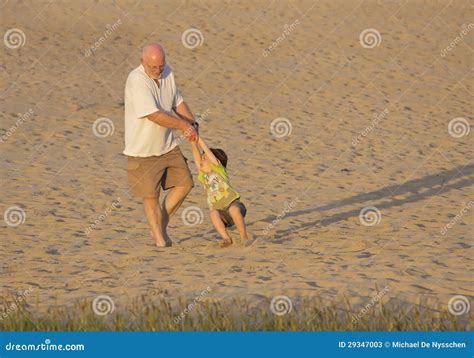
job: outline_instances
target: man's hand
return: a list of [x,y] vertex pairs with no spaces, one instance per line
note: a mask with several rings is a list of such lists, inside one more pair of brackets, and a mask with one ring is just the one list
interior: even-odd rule
[[192,142],[198,142],[199,138],[198,129],[198,126],[194,125],[198,123],[195,122],[194,123],[190,123],[187,127],[183,132],[184,137],[189,141]]

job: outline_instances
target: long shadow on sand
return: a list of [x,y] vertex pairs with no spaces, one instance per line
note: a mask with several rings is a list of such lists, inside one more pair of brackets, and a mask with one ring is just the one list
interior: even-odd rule
[[[366,203],[366,206],[375,206],[380,210],[394,207],[423,200],[430,197],[439,195],[454,189],[459,189],[470,186],[474,184],[474,164],[469,164],[465,166],[460,166],[451,170],[439,172],[439,173],[412,180],[400,185],[396,185],[388,186],[372,192],[359,194],[352,197],[336,201],[327,205],[290,212],[285,215],[281,220],[285,220],[289,218],[316,212],[323,212],[332,209],[349,205]],[[278,231],[275,237],[277,240],[288,236],[288,234],[303,230],[316,225],[321,226],[327,226],[335,222],[342,221],[352,217],[358,217],[362,206],[355,209],[313,221],[308,222],[284,231]],[[270,222],[276,219],[276,216],[269,216],[259,221]],[[375,201],[389,198],[392,200],[388,202],[375,203]],[[399,199],[393,198],[396,196],[407,195],[406,197]]]

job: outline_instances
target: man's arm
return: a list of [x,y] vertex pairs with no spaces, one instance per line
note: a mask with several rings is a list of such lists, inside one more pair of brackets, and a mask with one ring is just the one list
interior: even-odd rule
[[186,103],[187,102],[183,101],[174,109],[177,115],[182,119],[192,122],[195,122],[194,117],[189,107]]
[[201,147],[206,155],[213,164],[218,165],[218,160],[214,155],[202,138],[203,137],[199,137],[198,143]]
[[190,122],[184,119],[174,117],[166,113],[161,111],[157,111],[147,116],[148,119],[162,126],[174,129],[183,130],[184,134],[187,139],[193,142],[197,141],[198,136],[196,131]]

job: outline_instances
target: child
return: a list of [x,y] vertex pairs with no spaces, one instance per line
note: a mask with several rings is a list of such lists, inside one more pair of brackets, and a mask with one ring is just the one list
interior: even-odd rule
[[[219,242],[220,247],[226,247],[234,243],[227,232],[226,227],[231,227],[235,224],[239,232],[240,238],[243,241],[247,240],[247,236],[244,218],[246,214],[246,209],[243,203],[240,202],[240,195],[235,189],[230,186],[229,179],[226,170],[227,160],[227,156],[223,150],[214,148],[209,148],[200,136],[198,143],[192,141],[192,152],[198,171],[198,179],[205,187],[207,194],[207,200],[210,210],[210,215],[212,223],[222,238]],[[201,155],[198,145],[205,152]]]

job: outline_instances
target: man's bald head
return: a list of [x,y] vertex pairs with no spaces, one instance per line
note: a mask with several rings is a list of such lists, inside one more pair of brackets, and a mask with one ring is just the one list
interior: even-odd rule
[[162,46],[158,44],[148,44],[142,49],[141,63],[144,67],[146,74],[150,77],[154,79],[158,79],[163,71],[166,63],[165,60],[165,52]]
[[149,44],[145,46],[144,47],[142,51],[142,59],[149,59],[164,58],[165,56],[165,52],[162,46],[158,44]]

